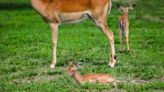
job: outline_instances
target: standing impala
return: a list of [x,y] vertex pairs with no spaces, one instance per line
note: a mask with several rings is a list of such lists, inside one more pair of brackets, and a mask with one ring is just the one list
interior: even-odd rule
[[109,55],[110,59],[109,65],[110,67],[114,67],[116,61],[115,56],[114,36],[113,34],[108,27],[107,22],[107,18],[109,11],[110,13],[111,7],[112,5],[111,0],[31,0],[33,8],[46,20],[50,27],[52,31],[52,38],[54,46],[53,49],[53,58],[52,63],[49,67],[54,68],[56,64],[56,49],[57,43],[58,29],[58,25],[65,23],[75,22],[86,18],[87,17],[88,17],[94,21],[95,23],[102,31],[107,37],[110,44],[110,48],[109,49],[111,53],[111,55]]
[[120,34],[120,47],[119,51],[122,52],[123,50],[123,45],[122,47],[123,43],[123,33],[125,33],[126,40],[127,50],[128,51],[130,51],[129,42],[129,25],[128,14],[129,10],[133,10],[133,8],[135,5],[132,6],[131,4],[129,7],[125,7],[118,5],[118,9],[124,13],[122,15],[118,17],[118,27]]

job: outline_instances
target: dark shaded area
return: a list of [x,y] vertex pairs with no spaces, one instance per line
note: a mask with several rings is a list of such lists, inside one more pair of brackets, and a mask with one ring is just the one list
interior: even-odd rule
[[31,4],[29,3],[10,3],[6,2],[4,3],[0,3],[0,10],[20,10],[27,9],[31,9]]

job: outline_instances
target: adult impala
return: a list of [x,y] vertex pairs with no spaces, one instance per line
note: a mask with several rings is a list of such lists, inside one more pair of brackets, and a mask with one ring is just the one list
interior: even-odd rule
[[46,20],[50,27],[52,31],[52,38],[54,46],[53,49],[53,58],[52,63],[49,67],[54,68],[56,63],[56,49],[57,43],[58,29],[58,25],[63,24],[61,23],[66,23],[75,22],[84,19],[88,17],[94,21],[95,23],[102,31],[107,37],[109,41],[110,45],[109,51],[110,49],[111,53],[109,56],[110,58],[109,66],[112,67],[114,67],[116,61],[115,56],[114,36],[113,34],[108,27],[107,22],[107,17],[109,12],[110,12],[112,4],[110,0],[31,0],[33,8]]

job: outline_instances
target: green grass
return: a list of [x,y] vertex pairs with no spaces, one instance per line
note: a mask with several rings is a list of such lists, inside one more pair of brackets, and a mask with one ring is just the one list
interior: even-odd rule
[[[53,71],[49,67],[52,57],[52,49],[51,32],[47,24],[43,22],[40,16],[33,11],[29,4],[29,1],[23,0],[14,0],[11,2],[8,0],[1,0],[0,3],[0,92],[23,92],[21,91],[30,92],[71,92],[102,91],[106,92],[110,91],[135,92],[160,92],[164,91],[164,22],[164,4],[163,0],[135,0],[137,5],[134,11],[131,11],[129,16],[130,24],[130,46],[132,49],[131,53],[118,53],[119,43],[119,34],[117,30],[117,17],[121,13],[116,9],[116,5],[121,2],[113,2],[113,8],[109,17],[108,22],[111,29],[115,35],[115,41],[117,58],[118,62],[115,68],[108,68],[108,43],[107,39],[101,31],[95,27],[95,25],[89,20],[84,21],[80,23],[63,25],[59,26],[59,34],[57,52],[57,66]],[[118,83],[118,89],[114,89],[113,85],[88,84],[82,85],[78,84],[71,78],[66,74],[66,70],[68,66],[68,61],[78,62],[82,60],[84,61],[83,67],[79,70],[82,74],[93,73],[107,73],[112,75],[121,80],[144,80],[148,82],[148,83],[135,84],[131,83]]]

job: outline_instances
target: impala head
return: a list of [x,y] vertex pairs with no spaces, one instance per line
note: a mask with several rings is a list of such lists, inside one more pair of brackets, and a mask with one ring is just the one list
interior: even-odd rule
[[124,13],[128,13],[130,11],[128,10],[133,10],[136,5],[134,4],[132,5],[128,5],[130,6],[126,7],[119,5],[117,6],[119,10],[123,12]]
[[79,68],[80,64],[80,63],[77,64],[70,62],[70,65],[67,71],[67,74],[71,76],[72,76],[75,71]]

